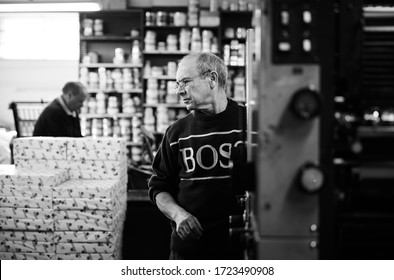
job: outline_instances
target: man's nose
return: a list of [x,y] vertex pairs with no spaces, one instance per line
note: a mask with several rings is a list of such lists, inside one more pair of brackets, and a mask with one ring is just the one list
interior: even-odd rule
[[177,95],[178,93],[181,97],[182,96],[186,94],[185,88],[183,87],[179,87],[177,91]]

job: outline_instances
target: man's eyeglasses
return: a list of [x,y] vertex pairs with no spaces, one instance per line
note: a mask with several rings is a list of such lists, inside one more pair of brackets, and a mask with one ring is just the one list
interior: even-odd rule
[[211,71],[212,70],[207,70],[209,71],[205,71],[197,76],[190,78],[186,78],[185,80],[181,81],[177,81],[174,87],[175,90],[177,90],[181,88],[185,88],[187,86],[195,79],[202,76]]

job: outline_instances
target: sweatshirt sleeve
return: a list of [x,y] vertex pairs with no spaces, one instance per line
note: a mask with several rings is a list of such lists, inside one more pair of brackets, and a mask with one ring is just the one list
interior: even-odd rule
[[180,171],[179,166],[177,160],[177,155],[175,150],[171,148],[167,133],[166,133],[163,139],[156,155],[154,159],[152,164],[152,168],[154,173],[151,177],[148,183],[148,191],[150,199],[155,204],[155,198],[157,194],[164,191],[170,193],[175,199],[178,192],[179,186],[179,179],[178,175]]

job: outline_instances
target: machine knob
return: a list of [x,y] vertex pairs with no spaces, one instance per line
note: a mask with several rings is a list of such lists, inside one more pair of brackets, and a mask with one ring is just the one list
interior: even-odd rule
[[302,119],[307,120],[311,119],[315,117],[320,113],[321,105],[321,100],[320,96],[313,85],[308,87],[302,88],[295,92],[292,98],[290,103],[290,107],[292,111],[298,118]]
[[309,162],[304,165],[301,168],[298,175],[299,186],[300,186],[302,190],[308,193],[315,193],[321,189],[323,185],[324,181],[324,175],[322,170],[317,164],[310,162]]

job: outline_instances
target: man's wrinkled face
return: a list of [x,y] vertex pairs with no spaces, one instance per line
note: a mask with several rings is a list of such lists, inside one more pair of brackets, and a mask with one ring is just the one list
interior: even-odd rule
[[195,59],[191,59],[180,63],[178,69],[176,77],[177,83],[177,92],[180,96],[183,102],[188,110],[202,109],[206,108],[207,104],[211,104],[212,97],[211,90],[208,79],[209,79],[209,70],[203,73],[199,73],[197,69]]
[[78,93],[74,95],[73,96],[71,92],[68,93],[68,100],[67,104],[70,109],[70,110],[79,112],[83,105],[83,102],[86,100],[87,96],[87,91],[85,87],[81,87]]

